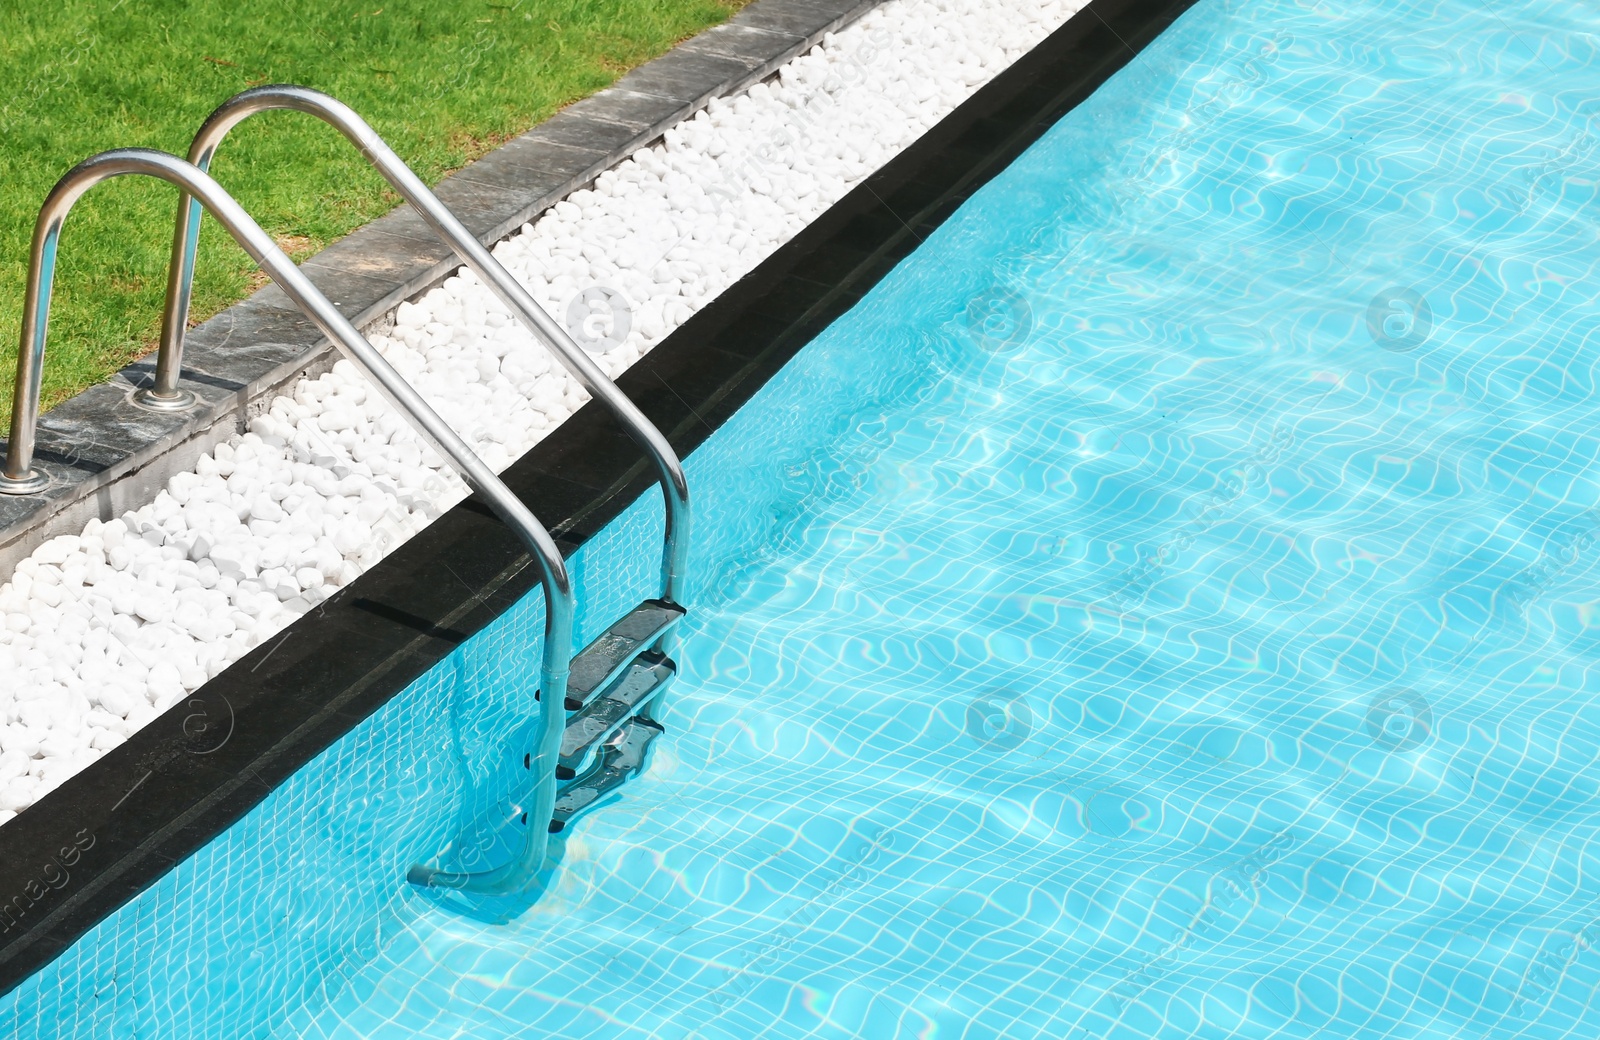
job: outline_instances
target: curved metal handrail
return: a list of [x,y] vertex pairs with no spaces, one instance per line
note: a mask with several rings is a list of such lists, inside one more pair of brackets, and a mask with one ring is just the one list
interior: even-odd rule
[[129,174],[149,175],[176,185],[194,205],[208,209],[270,277],[518,535],[538,565],[546,603],[545,645],[541,669],[542,703],[533,801],[523,847],[515,858],[495,870],[472,874],[445,873],[423,868],[433,885],[497,893],[524,891],[544,865],[549,845],[547,832],[556,796],[555,768],[566,720],[563,706],[572,651],[573,592],[570,574],[554,540],[531,512],[312,283],[255,222],[209,175],[173,155],[149,149],[121,149],[98,154],[74,167],[54,186],[41,209],[32,243],[9,445],[0,481],[0,493],[33,494],[47,486],[49,480],[32,468],[42,369],[59,238],[66,217],[79,198],[102,181]]
[[[346,137],[449,246],[595,396],[604,402],[655,463],[666,506],[661,583],[663,600],[681,604],[691,522],[687,484],[680,459],[664,436],[573,340],[569,334],[544,311],[515,277],[477,240],[357,113],[330,95],[295,85],[270,85],[243,91],[217,108],[200,128],[189,151],[189,162],[207,172],[218,146],[231,129],[254,114],[278,108],[308,113],[326,121]],[[178,386],[194,270],[201,209],[189,198],[180,199],[164,320],[154,386],[135,397],[148,408],[181,409],[191,401]]]

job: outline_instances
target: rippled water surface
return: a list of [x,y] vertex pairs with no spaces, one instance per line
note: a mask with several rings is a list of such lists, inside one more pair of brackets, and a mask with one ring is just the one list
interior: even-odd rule
[[[510,926],[488,926],[430,910],[298,1035],[333,1037],[791,1038],[1600,1037],[1600,465],[1600,307],[1600,7],[1577,2],[1203,0],[1170,32],[995,181],[691,460],[706,540],[666,738],[649,774],[576,829],[557,892]],[[855,384],[872,390],[842,409],[817,387]]]

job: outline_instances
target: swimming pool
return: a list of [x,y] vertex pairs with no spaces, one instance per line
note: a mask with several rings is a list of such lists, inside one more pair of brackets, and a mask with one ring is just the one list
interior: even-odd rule
[[[106,984],[107,1015],[131,1036],[207,1036],[257,988],[286,1005],[303,974],[251,953],[254,933],[281,918],[326,941],[305,959],[327,969],[298,1005],[253,1035],[321,1037],[1591,1037],[1600,1019],[1600,891],[1593,882],[1600,739],[1589,666],[1600,640],[1594,376],[1597,16],[1572,2],[1489,9],[1472,0],[1340,5],[1204,1],[976,197],[687,460],[703,505],[696,591],[664,737],[648,774],[573,829],[556,888],[509,924],[483,924],[395,887],[407,861],[476,818],[496,783],[462,764],[492,760],[495,718],[526,710],[504,680],[536,656],[538,606],[527,602],[376,715],[168,881],[138,913],[159,917],[217,861],[267,860],[286,841],[260,821],[304,817],[323,854],[259,891],[250,867],[225,872],[237,920],[213,942],[211,976],[165,992]],[[577,555],[586,636],[648,588],[658,506],[644,499]],[[179,975],[197,953],[150,951]]]
[[[735,471],[769,489],[721,509],[762,502],[782,518],[763,553],[701,561],[715,572],[684,642],[674,738],[646,781],[584,827],[555,897],[505,929],[427,918],[408,928],[304,1036],[1585,1036],[1595,1029],[1599,903],[1592,879],[1600,715],[1587,708],[1596,626],[1592,332],[1596,248],[1593,114],[1595,16],[1572,5],[1532,5],[1520,15],[1461,2],[1320,8],[1286,3],[1205,4],[996,181],[695,459],[702,486]],[[816,398],[863,381],[874,387],[835,416]],[[738,464],[754,444],[773,452],[769,466]]]

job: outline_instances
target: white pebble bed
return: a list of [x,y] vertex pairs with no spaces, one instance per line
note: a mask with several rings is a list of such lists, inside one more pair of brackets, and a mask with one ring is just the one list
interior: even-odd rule
[[[467,494],[465,486],[344,360],[331,373],[301,382],[251,423],[251,431],[219,447],[139,510],[41,546],[0,589],[0,821],[8,820],[350,581]],[[710,105],[495,247],[495,256],[616,375],[1083,6],[1086,0],[891,0],[782,68],[776,80]],[[371,341],[496,470],[505,468],[589,398],[471,273],[462,271],[416,303],[399,306],[392,328]]]

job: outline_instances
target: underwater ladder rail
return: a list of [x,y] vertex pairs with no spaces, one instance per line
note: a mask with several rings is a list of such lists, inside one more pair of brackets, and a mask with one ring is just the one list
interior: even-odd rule
[[[156,383],[135,395],[140,406],[166,411],[185,410],[198,401],[177,386],[202,207],[213,214],[263,269],[521,538],[539,568],[546,604],[545,645],[540,680],[541,715],[535,748],[522,759],[533,780],[520,851],[500,867],[480,872],[454,872],[417,864],[406,875],[412,884],[491,894],[521,893],[534,887],[548,855],[548,833],[555,833],[641,771],[661,726],[662,694],[677,669],[667,654],[672,630],[686,612],[680,602],[689,524],[687,486],[680,461],[659,431],[355,113],[331,97],[296,86],[276,86],[246,91],[224,104],[205,122],[191,149],[192,164],[148,149],[123,149],[97,155],[71,170],[50,192],[36,224],[22,331],[10,445],[0,477],[0,494],[37,494],[49,480],[32,468],[49,305],[60,229],[76,199],[103,180],[131,173],[154,176],[179,186],[181,193]],[[433,228],[591,392],[606,403],[655,462],[666,502],[661,596],[636,606],[575,657],[571,654],[573,593],[566,565],[545,527],[205,171],[219,141],[249,114],[274,108],[292,108],[320,116],[344,133]]]

